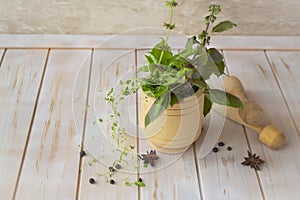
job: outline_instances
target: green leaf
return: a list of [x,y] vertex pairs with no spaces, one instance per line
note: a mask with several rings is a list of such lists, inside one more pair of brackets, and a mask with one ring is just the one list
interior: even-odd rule
[[231,107],[242,108],[243,106],[243,105],[240,99],[237,97],[229,93],[216,89],[210,89],[206,94],[212,102],[222,105],[226,105]]
[[150,54],[146,55],[145,56],[145,57],[147,61],[148,64],[153,64],[154,63],[156,58],[154,57]]
[[225,65],[223,60],[224,60],[223,56],[218,50],[214,48],[210,48],[209,50],[208,48],[208,53],[210,57],[210,61],[217,67],[218,71],[219,72],[214,72],[218,77],[222,75],[224,73]]
[[166,42],[164,38],[160,37],[160,42],[155,45],[154,48],[159,49],[170,50],[170,48]]
[[194,49],[185,49],[181,51],[177,54],[177,55],[182,58],[187,58],[192,55],[193,55],[198,51]]
[[107,94],[106,96],[108,97],[109,96],[113,93],[114,89],[112,87]]
[[217,67],[214,63],[210,62],[209,62],[205,65],[201,65],[196,67],[196,68],[203,78],[205,80],[209,79],[210,77],[213,73],[218,74],[219,72]]
[[168,90],[168,87],[160,85],[154,85],[146,84],[141,86],[142,89],[145,94],[151,97],[157,98],[163,94]]
[[133,184],[127,181],[125,183],[126,186],[131,186]]
[[218,14],[221,10],[221,6],[218,4],[213,4],[209,6],[208,9],[208,10],[212,12],[213,10],[214,12],[214,14]]
[[209,113],[212,107],[212,103],[210,99],[209,98],[208,99],[209,95],[205,95],[204,98],[204,104],[203,113],[204,117]]
[[126,83],[127,85],[131,83],[132,80],[126,80]]
[[212,32],[222,32],[230,29],[237,26],[236,24],[231,22],[232,21],[223,21],[221,22],[212,28]]
[[192,84],[198,87],[198,88],[205,89],[207,88],[207,86],[206,82],[202,79],[192,79]]
[[198,36],[198,40],[199,39],[201,44],[204,45],[204,42],[208,34],[204,29]]
[[162,37],[160,41],[160,42],[154,46],[151,51],[146,54],[145,56],[148,63],[149,64],[154,64],[152,63],[168,65],[170,61],[169,61],[173,56],[172,52],[171,52],[170,48],[166,42]]
[[149,72],[150,70],[149,65],[145,65],[141,67],[138,69],[138,72]]
[[188,38],[186,44],[185,45],[185,49],[192,49],[193,45],[193,43],[194,45],[196,41],[194,37],[190,37],[192,38]]
[[133,183],[137,186],[144,187],[146,186],[144,182],[137,181]]
[[[152,51],[147,54],[147,56],[148,56],[152,59],[154,63],[157,63],[164,65],[168,65],[173,55],[171,51],[170,50],[166,50],[155,48],[153,48]],[[161,62],[159,63],[159,62],[161,55],[162,57]]]
[[167,6],[170,7],[175,7],[179,4],[175,1],[177,0],[167,0],[166,3]]
[[224,63],[222,54],[216,49],[215,48],[211,48],[202,52],[202,54],[194,59],[193,58],[193,63],[196,67],[196,68],[203,78],[205,80],[209,79],[212,74],[214,74],[219,77],[220,76],[224,73],[225,64]]
[[145,126],[147,126],[153,121],[159,117],[166,109],[170,103],[171,97],[170,93],[164,93],[164,94],[158,97],[153,104],[148,112],[145,117]]
[[173,93],[171,93],[171,97],[170,104],[171,108],[176,102],[177,104],[178,100],[175,94]]
[[198,48],[200,45],[198,41],[197,42],[195,35],[194,37],[188,38],[187,43],[186,41],[185,49],[178,53],[177,55],[181,56],[179,57],[187,58],[192,55],[196,54],[198,50]]
[[[150,70],[151,71],[151,75],[145,78],[143,78],[143,82],[142,85],[150,85],[152,91],[153,89],[154,91],[155,87],[161,86],[168,87],[173,84],[178,84],[183,83],[186,81],[185,76],[185,74],[181,74],[183,71],[179,70],[178,72],[178,69],[176,70],[171,67],[163,65],[153,65]],[[184,68],[184,72],[188,70],[189,69],[185,69]],[[152,92],[155,93],[155,91]]]
[[188,65],[190,63],[187,60],[189,59],[185,58],[184,58],[177,54],[178,55],[173,56],[172,60],[169,65],[169,67],[175,67],[177,69],[181,69]]

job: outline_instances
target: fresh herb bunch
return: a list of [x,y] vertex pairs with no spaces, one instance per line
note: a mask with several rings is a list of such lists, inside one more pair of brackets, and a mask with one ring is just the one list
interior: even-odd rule
[[173,54],[171,48],[168,44],[169,35],[171,30],[175,28],[175,24],[173,24],[173,8],[178,5],[175,0],[171,0],[165,2],[170,10],[170,17],[169,22],[164,24],[168,31],[165,39],[161,38],[160,42],[153,47],[145,56],[147,64],[139,69],[139,72],[145,72],[149,74],[141,79],[140,86],[145,94],[156,99],[152,106],[146,115],[145,120],[145,127],[162,114],[169,105],[172,106],[185,98],[193,95],[198,92],[205,93],[203,113],[205,117],[210,111],[213,103],[235,107],[242,107],[241,101],[235,96],[226,92],[216,89],[211,89],[206,82],[214,73],[218,77],[224,74],[225,65],[223,56],[216,48],[208,48],[210,41],[211,33],[218,32],[223,32],[236,26],[237,25],[229,21],[223,21],[211,28],[211,26],[217,19],[216,15],[221,11],[220,5],[210,5],[208,9],[210,13],[205,19],[206,28],[199,35],[188,38],[184,49],[177,54]]
[[[104,100],[108,102],[112,109],[112,115],[110,116],[111,132],[112,141],[116,146],[120,154],[119,158],[115,160],[112,166],[126,162],[125,157],[130,155],[136,160],[137,164],[136,168],[139,168],[141,160],[145,160],[145,156],[134,156],[133,150],[136,148],[133,144],[127,144],[126,130],[120,126],[121,117],[118,108],[118,104],[128,96],[134,94],[140,87],[145,94],[156,99],[145,117],[145,125],[148,125],[163,113],[168,106],[172,106],[185,98],[193,95],[199,92],[205,94],[204,99],[204,108],[203,113],[205,117],[211,109],[213,103],[217,103],[234,107],[242,107],[241,101],[233,95],[217,89],[211,89],[206,82],[214,73],[218,77],[224,74],[225,65],[223,56],[217,49],[208,47],[212,33],[225,31],[237,25],[229,21],[224,21],[211,28],[211,26],[217,19],[216,15],[221,11],[220,5],[210,5],[208,9],[210,13],[205,19],[205,29],[199,35],[188,38],[184,49],[177,54],[173,54],[168,43],[170,33],[175,27],[173,20],[173,9],[179,4],[174,0],[167,0],[166,4],[169,8],[170,17],[168,22],[163,24],[167,29],[167,33],[165,38],[161,38],[160,42],[153,47],[145,56],[147,64],[138,69],[138,73],[147,73],[147,76],[139,77],[132,80],[120,81],[121,91],[117,92],[112,88],[106,95]],[[143,182],[129,182],[126,177],[124,185],[131,185],[144,186]],[[104,175],[107,175],[107,180],[111,179],[112,173],[109,169]],[[102,123],[104,119],[97,120]],[[147,167],[147,161],[144,166]]]

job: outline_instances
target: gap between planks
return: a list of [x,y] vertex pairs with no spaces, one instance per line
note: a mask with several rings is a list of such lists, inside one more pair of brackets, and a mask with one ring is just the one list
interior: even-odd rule
[[[32,128],[34,123],[35,117],[36,112],[38,103],[40,96],[41,89],[44,81],[44,78],[48,62],[50,53],[51,50],[49,48],[48,50],[45,62],[44,67],[42,74],[42,76],[38,90],[38,93],[36,98],[33,112],[29,128],[25,143],[25,144],[21,161],[17,177],[17,179],[13,194],[13,198],[11,199],[15,199],[16,197],[18,186],[19,186],[20,176],[22,172],[25,158],[26,157],[27,149],[31,134]],[[3,55],[2,60],[4,57]]]
[[[263,200],[266,200],[265,192],[264,192],[262,184],[261,178],[257,170],[255,168],[255,173],[259,186],[262,196]],[[253,153],[251,146],[250,140],[247,133],[246,127],[243,125],[242,124],[244,134],[247,144],[248,147],[250,152]]]
[[196,172],[198,184],[199,194],[200,192],[200,198],[203,199],[204,199],[204,195],[202,190],[200,176],[200,169],[197,158],[196,143],[195,145],[196,141],[195,141],[192,145],[194,157],[195,167],[196,165]]
[[0,68],[1,68],[3,61],[7,51],[7,48],[5,48],[3,52],[2,56],[0,60]]
[[[90,86],[91,82],[91,76],[93,61],[94,53],[94,49],[91,49],[91,53],[90,62],[88,79],[88,83],[86,95],[86,100],[85,107],[87,107],[89,103]],[[81,176],[83,160],[83,157],[80,156],[79,162],[78,165],[79,165],[78,170],[77,185],[76,190],[76,194],[75,198],[76,200],[79,199],[79,192],[81,184]],[[85,135],[86,131],[87,115],[88,109],[85,109],[84,116],[83,130],[82,135],[82,139],[80,149],[80,151],[83,151],[84,149]]]
[[274,64],[273,64],[269,55],[266,50],[264,50],[264,54],[267,60],[268,64],[271,69],[273,76],[279,89],[281,95],[283,99],[285,105],[288,111],[290,117],[292,121],[292,123],[297,132],[298,136],[300,136],[300,132],[296,124],[296,122],[293,116],[290,108],[287,101],[282,89],[282,88],[278,79],[276,75],[275,68]]
[[[139,143],[140,138],[139,135],[140,135],[139,130],[139,123],[140,125],[139,118],[139,103],[138,99],[139,97],[138,92],[135,93],[136,99],[136,131],[136,143],[137,147],[136,151],[138,156],[140,152],[139,151],[140,148]],[[135,58],[134,56],[135,74],[135,75],[137,79],[138,67],[138,57],[137,53],[138,49],[135,49],[134,52]],[[141,198],[141,189],[142,188],[138,187],[138,200],[142,199]],[[139,179],[140,175],[140,167],[138,167],[137,170],[137,180]]]
[[[257,170],[255,170],[256,180],[257,178],[258,183],[261,193],[263,200],[266,200],[266,198],[264,190],[263,190],[261,178]],[[243,130],[244,135],[247,145],[248,148],[251,153],[253,153],[251,146],[251,145],[247,132],[246,127],[243,125],[241,125]],[[223,55],[225,67],[225,69],[228,75],[230,75],[230,73],[227,63],[224,53],[224,50],[221,50],[222,55]]]

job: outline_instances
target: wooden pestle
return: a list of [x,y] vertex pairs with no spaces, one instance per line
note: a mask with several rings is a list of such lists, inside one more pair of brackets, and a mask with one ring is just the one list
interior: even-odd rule
[[[285,145],[286,141],[284,133],[283,133],[279,130],[271,125],[264,126],[260,125],[250,125],[244,122],[238,113],[236,108],[228,107],[220,105],[214,103],[213,108],[214,110],[232,120],[246,126],[246,127],[250,128],[258,133],[259,133],[259,140],[263,143],[269,147],[273,149],[279,149],[283,147]],[[225,107],[227,108],[225,109],[224,108]]]
[[246,123],[250,125],[261,125],[263,120],[263,111],[261,107],[256,103],[255,102],[248,99],[245,93],[244,87],[243,86],[241,82],[237,77],[233,76],[227,76],[223,81],[223,86],[226,92],[228,92],[236,96],[241,100],[243,104],[243,108],[242,109],[238,109],[239,114],[242,120]]
[[226,114],[224,111],[224,106],[214,104],[214,110],[224,115],[228,118],[245,126],[259,133],[259,140],[263,143],[269,147],[273,149],[278,149],[283,147],[286,141],[284,133],[279,130],[271,125],[262,126],[263,116],[263,111],[261,107],[256,103],[248,99],[245,93],[244,87],[241,82],[237,77],[233,76],[227,76],[223,82],[224,90],[240,98],[243,104],[243,109],[239,109],[230,107],[226,107]]

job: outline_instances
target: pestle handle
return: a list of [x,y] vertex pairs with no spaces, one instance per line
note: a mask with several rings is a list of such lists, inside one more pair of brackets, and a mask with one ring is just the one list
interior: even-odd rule
[[223,86],[225,90],[226,91],[240,98],[241,101],[244,102],[248,101],[248,97],[246,96],[244,88],[240,80],[235,76],[229,76],[231,75],[227,76],[226,76],[223,81]]
[[240,117],[241,117],[244,122],[250,125],[261,125],[263,120],[263,111],[261,107],[256,103],[253,101],[249,100],[245,93],[245,92],[244,88],[240,80],[235,76],[228,76],[223,80],[223,84],[225,91],[230,93],[236,96],[241,100],[243,104],[243,108],[239,110]]
[[259,140],[263,143],[269,147],[273,149],[279,149],[283,147],[285,145],[286,141],[284,133],[279,130],[273,126],[271,125],[264,126],[258,125],[250,125],[244,122],[240,116],[236,108],[226,107],[226,114],[224,111],[224,106],[213,104],[213,109],[224,116],[236,122],[246,126],[246,127],[250,128],[255,131],[259,134]]
[[271,125],[263,126],[257,126],[251,125],[244,123],[245,126],[255,131],[259,134],[259,140],[263,143],[269,147],[273,149],[279,149],[283,147],[285,145],[286,141],[284,133],[275,127]]

